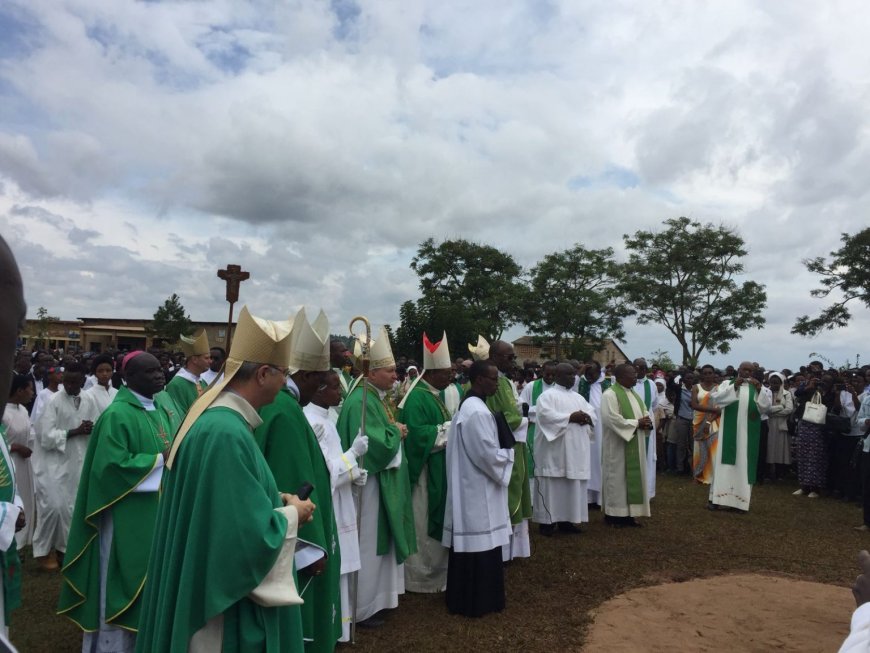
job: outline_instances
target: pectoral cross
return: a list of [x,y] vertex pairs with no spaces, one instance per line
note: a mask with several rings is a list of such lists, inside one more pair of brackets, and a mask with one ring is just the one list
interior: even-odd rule
[[238,301],[240,282],[250,278],[250,273],[242,270],[240,265],[232,264],[228,264],[226,268],[217,270],[217,276],[226,282],[226,299],[230,304],[228,321],[226,335],[226,349],[229,353],[231,342],[231,333],[233,318],[234,303]]

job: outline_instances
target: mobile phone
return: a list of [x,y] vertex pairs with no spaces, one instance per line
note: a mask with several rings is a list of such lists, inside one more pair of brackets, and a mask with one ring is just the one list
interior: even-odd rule
[[301,500],[307,500],[314,488],[312,484],[306,481],[299,488],[296,493],[296,496]]

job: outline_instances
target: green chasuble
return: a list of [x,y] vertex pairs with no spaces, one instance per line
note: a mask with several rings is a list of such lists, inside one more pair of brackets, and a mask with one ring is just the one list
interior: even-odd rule
[[295,396],[285,386],[273,402],[259,411],[264,423],[254,431],[254,436],[273,474],[279,491],[294,494],[305,481],[315,486],[310,498],[316,506],[313,521],[301,526],[298,532],[299,541],[311,544],[327,554],[326,565],[322,575],[304,577],[300,575],[300,590],[304,603],[301,607],[302,620],[306,651],[333,651],[341,634],[340,579],[340,554],[333,508],[330,474],[316,437]]
[[167,392],[173,400],[176,406],[183,416],[187,414],[191,406],[204,391],[208,387],[205,382],[194,383],[176,374],[165,387],[165,392]]
[[127,387],[123,385],[112,402],[96,422],[88,443],[69,534],[58,612],[68,617],[86,632],[100,629],[100,525],[104,516],[110,514],[112,519],[112,535],[106,574],[105,623],[134,631],[138,630],[141,592],[144,583],[158,505],[158,493],[133,491],[162,463],[162,451],[170,446],[173,433],[172,418],[155,398],[155,410],[147,411]]
[[136,652],[141,653],[187,653],[191,637],[214,617],[223,614],[223,652],[296,653],[303,651],[300,606],[264,607],[247,598],[270,571],[282,549],[287,528],[286,518],[275,509],[283,505],[275,481],[243,415],[227,406],[209,407],[189,430],[176,455],[172,470],[165,470],[144,594]]
[[[6,627],[9,627],[11,612],[21,606],[21,586],[22,570],[15,537],[13,536],[7,551],[0,551],[0,572],[2,576],[3,607]],[[5,425],[0,425],[0,437],[3,441],[4,450],[0,455],[0,502],[13,504],[17,493],[14,470],[6,439],[6,429]],[[34,519],[33,515],[25,515],[25,519]]]
[[428,535],[440,542],[443,534],[443,521],[446,502],[446,449],[432,452],[440,425],[451,420],[448,411],[434,388],[422,379],[405,400],[404,408],[399,412],[399,421],[408,427],[408,434],[403,447],[408,460],[409,481],[412,488],[418,483],[424,465],[428,472],[428,524],[427,529]]
[[[380,397],[376,388],[369,384],[366,411],[366,434],[369,439],[369,446],[364,458],[364,465],[369,474],[369,483],[374,476],[379,484],[380,496],[377,555],[385,555],[389,549],[390,537],[394,542],[397,561],[400,565],[410,555],[417,552],[407,457],[403,454],[401,464],[398,468],[385,469],[402,447],[401,433],[393,418],[391,409]],[[344,402],[337,425],[337,429],[341,438],[343,450],[348,450],[360,429],[361,421],[363,388],[358,384]]]
[[[747,481],[750,486],[756,483],[761,430],[760,414],[756,400],[756,391],[753,385],[747,384],[748,389],[747,426]],[[739,404],[739,399],[724,408],[723,412],[724,420],[724,425],[719,436],[720,440],[719,446],[722,450],[721,459],[723,465],[735,465],[737,453],[737,427]],[[733,385],[733,379],[728,385]]]
[[[529,482],[529,462],[528,445],[524,442],[519,442],[514,445],[515,457],[508,488],[509,512],[512,524],[518,524],[532,516],[532,506]],[[500,373],[497,392],[486,400],[487,407],[494,413],[503,412],[510,428],[514,430],[521,424],[523,418],[519,411],[510,382],[507,377]]]

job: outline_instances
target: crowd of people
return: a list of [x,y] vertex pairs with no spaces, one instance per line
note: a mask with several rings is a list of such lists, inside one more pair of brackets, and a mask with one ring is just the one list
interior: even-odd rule
[[304,309],[287,321],[264,320],[242,311],[229,353],[210,346],[204,333],[180,339],[180,357],[158,350],[89,355],[38,350],[15,353],[3,417],[5,437],[0,445],[0,557],[4,621],[19,603],[20,553],[29,546],[42,569],[63,575],[58,611],[83,629],[83,651],[211,651],[216,650],[331,651],[361,628],[378,628],[404,592],[444,593],[447,612],[473,618],[506,608],[504,568],[512,559],[531,556],[530,523],[545,537],[581,534],[595,509],[613,529],[637,528],[650,515],[658,474],[677,474],[709,487],[708,510],[749,511],[753,485],[797,476],[796,502],[826,495],[865,501],[863,530],[870,530],[870,367],[839,372],[814,361],[799,369],[770,371],[750,362],[720,370],[708,365],[664,371],[642,359],[616,364],[567,360],[519,365],[509,342],[479,340],[452,359],[446,332],[436,342],[421,334],[421,363],[395,359],[385,328],[366,344],[331,339],[325,314],[310,321]]

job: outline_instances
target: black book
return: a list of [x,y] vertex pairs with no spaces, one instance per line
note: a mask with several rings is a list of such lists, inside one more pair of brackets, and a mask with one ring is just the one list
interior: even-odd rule
[[500,448],[512,448],[516,444],[516,440],[503,412],[499,411],[494,414],[497,426],[499,444]]

